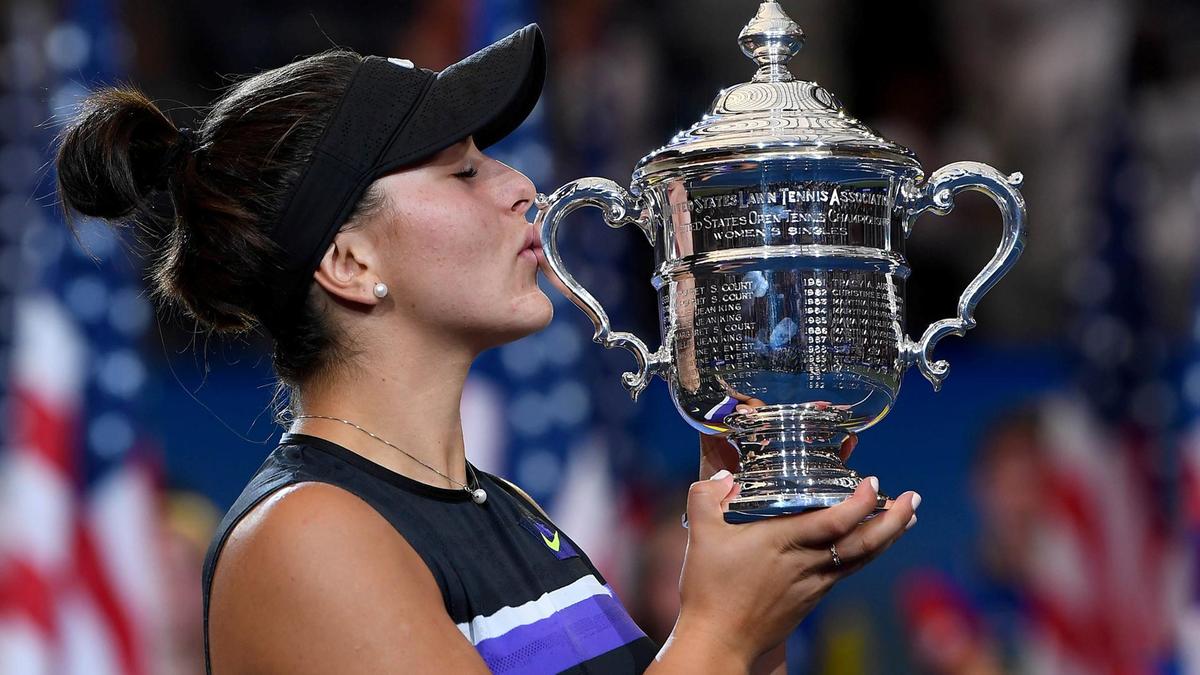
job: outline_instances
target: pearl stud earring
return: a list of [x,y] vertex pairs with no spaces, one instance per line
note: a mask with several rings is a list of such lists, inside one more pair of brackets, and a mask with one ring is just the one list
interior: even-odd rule
[[383,282],[379,282],[374,285],[373,289],[373,293],[375,297],[381,299],[387,296],[389,290],[387,285]]

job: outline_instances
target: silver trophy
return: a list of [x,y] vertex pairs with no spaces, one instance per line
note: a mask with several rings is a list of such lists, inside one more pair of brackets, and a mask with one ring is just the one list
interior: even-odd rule
[[[679,413],[701,433],[725,435],[739,451],[741,495],[728,506],[727,521],[742,522],[836,504],[848,497],[862,478],[842,463],[837,450],[848,434],[873,426],[892,409],[905,370],[913,364],[938,390],[949,366],[931,355],[939,340],[974,328],[973,311],[981,298],[1017,260],[1024,246],[1026,212],[1018,174],[1004,175],[986,164],[957,161],[926,176],[912,151],[884,139],[845,112],[838,99],[817,83],[795,80],[786,65],[802,46],[804,34],[775,1],[765,1],[739,36],[740,48],[760,66],[751,81],[721,91],[709,114],[637,163],[629,191],[604,178],[582,178],[538,198],[538,221],[549,267],[595,326],[594,340],[608,348],[622,346],[637,358],[637,371],[624,373],[621,381],[635,399],[655,373],[665,378]],[[972,189],[993,198],[1003,216],[1003,236],[996,253],[960,296],[957,316],[932,323],[916,341],[907,335],[903,309],[908,268],[904,244],[920,214],[948,214],[957,194]],[[557,232],[565,216],[586,205],[601,208],[608,226],[636,225],[654,248],[663,345],[655,352],[632,333],[613,331],[604,308],[566,269],[558,251]]]

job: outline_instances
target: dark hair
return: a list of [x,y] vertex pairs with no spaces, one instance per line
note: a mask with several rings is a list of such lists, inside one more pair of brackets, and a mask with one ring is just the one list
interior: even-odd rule
[[[289,191],[296,185],[362,55],[337,48],[236,81],[208,109],[195,133],[186,135],[142,92],[131,86],[104,87],[87,97],[60,137],[56,160],[58,190],[68,222],[74,231],[72,212],[134,226],[139,246],[148,260],[147,278],[154,298],[195,318],[203,330],[221,333],[244,333],[262,325],[255,307],[262,307],[263,271],[279,267],[281,252],[268,233],[280,215]],[[325,298],[315,284],[288,329],[272,331],[274,368],[282,383],[294,387],[336,365],[348,347],[325,318]],[[347,223],[371,216],[385,205],[384,193],[373,185],[360,199]]]

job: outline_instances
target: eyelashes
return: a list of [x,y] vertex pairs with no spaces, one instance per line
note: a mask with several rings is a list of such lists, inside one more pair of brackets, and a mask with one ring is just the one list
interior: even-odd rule
[[457,178],[467,179],[477,177],[478,172],[476,168],[472,166],[468,166],[467,168],[452,175]]

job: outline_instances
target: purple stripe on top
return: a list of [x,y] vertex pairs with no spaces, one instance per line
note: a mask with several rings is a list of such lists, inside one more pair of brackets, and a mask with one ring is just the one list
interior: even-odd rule
[[511,630],[504,634],[478,643],[476,648],[490,669],[496,673],[526,674],[530,675],[562,671],[646,636],[633,621],[619,601],[612,595],[596,595],[557,611],[549,617]]

